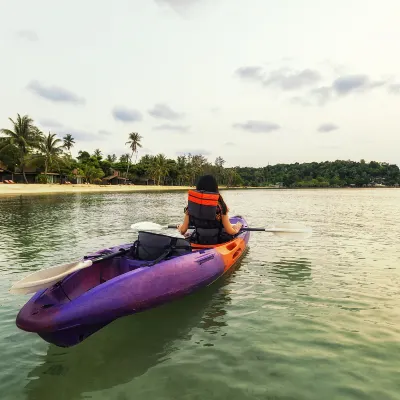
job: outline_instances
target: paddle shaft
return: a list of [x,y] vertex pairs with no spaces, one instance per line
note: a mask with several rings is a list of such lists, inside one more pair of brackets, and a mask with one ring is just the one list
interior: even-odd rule
[[[257,228],[243,227],[242,226],[241,231],[257,231],[261,232],[262,231],[266,231],[266,228]],[[177,227],[177,225],[168,225],[168,228],[176,229]],[[189,229],[193,229],[196,227],[190,226],[189,225]]]
[[90,259],[85,256],[84,257],[85,260],[88,259],[92,262],[92,264],[106,260],[117,256],[122,255],[129,251],[129,249],[120,249],[118,252],[107,254],[94,259]]

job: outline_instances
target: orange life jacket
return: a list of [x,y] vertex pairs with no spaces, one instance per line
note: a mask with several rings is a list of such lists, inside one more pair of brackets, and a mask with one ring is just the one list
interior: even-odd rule
[[223,228],[222,222],[216,219],[217,210],[219,198],[219,194],[217,193],[194,190],[189,190],[188,195],[188,204],[189,224],[195,228],[191,240],[194,242],[201,244],[216,244],[221,242],[221,236]]

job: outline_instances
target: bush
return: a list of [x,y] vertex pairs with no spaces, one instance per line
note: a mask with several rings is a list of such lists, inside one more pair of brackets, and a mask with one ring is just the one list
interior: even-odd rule
[[39,174],[41,175],[38,175],[36,179],[37,181],[37,183],[43,184],[47,184],[48,182],[48,176],[43,174]]
[[102,183],[102,180],[99,178],[95,178],[94,180],[93,178],[93,183],[98,185]]

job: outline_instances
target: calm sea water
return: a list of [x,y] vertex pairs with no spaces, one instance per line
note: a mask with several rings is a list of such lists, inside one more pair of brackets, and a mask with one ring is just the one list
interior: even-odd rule
[[146,220],[163,224],[181,222],[185,193],[84,194],[0,198],[0,398],[17,400],[134,399],[227,399],[231,400],[260,399],[400,399],[400,190],[280,190],[228,191],[224,193],[233,213],[243,214],[252,226],[265,226],[280,222],[301,222],[313,228],[314,237],[302,242],[286,241],[266,233],[252,233],[250,249],[237,271],[214,285],[191,296],[150,311],[116,321],[76,347],[63,349],[48,344],[35,335],[17,330],[14,317],[30,296],[11,295],[7,292],[12,283],[31,271],[76,259],[94,250],[133,240],[137,236],[129,229],[132,223]]

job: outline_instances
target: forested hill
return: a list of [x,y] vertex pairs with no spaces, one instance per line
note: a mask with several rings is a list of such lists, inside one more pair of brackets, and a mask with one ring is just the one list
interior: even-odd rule
[[285,164],[278,164],[260,168],[237,167],[236,171],[246,186],[259,186],[278,185],[286,187],[334,187],[355,186],[359,187],[372,186],[398,186],[400,183],[400,171],[398,165],[372,161],[368,163],[363,160],[359,162],[338,160],[333,162],[320,162]]

